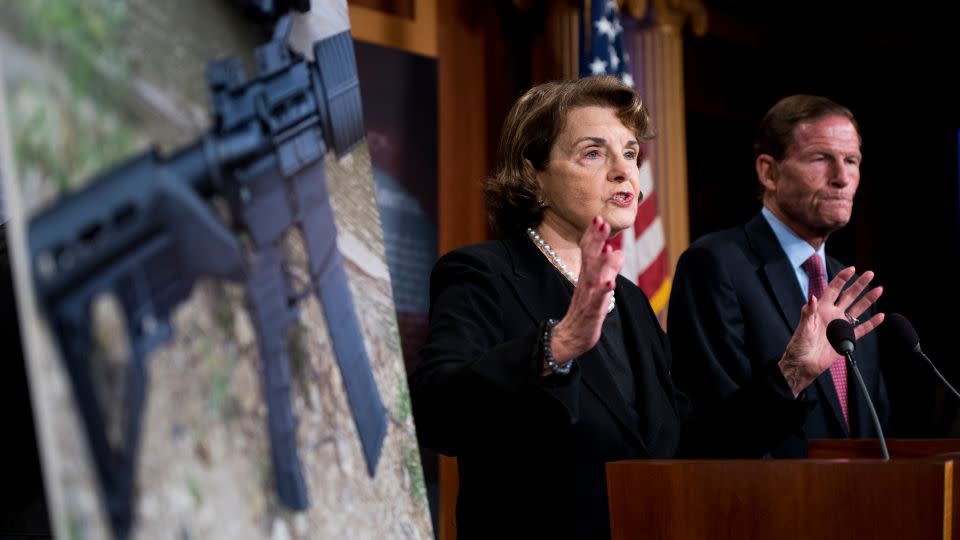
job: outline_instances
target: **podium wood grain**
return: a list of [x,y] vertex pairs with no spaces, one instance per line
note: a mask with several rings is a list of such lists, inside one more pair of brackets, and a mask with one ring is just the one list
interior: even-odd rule
[[890,539],[940,539],[957,538],[953,524],[956,508],[953,495],[958,487],[954,461],[947,459],[925,458],[884,461],[876,460],[764,460],[690,461],[625,461],[608,463],[607,468],[612,534],[613,540],[635,538],[677,540],[847,539],[851,538]]

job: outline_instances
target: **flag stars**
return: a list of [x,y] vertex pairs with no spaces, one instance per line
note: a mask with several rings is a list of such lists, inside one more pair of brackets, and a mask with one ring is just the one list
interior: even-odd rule
[[620,2],[616,0],[593,0],[591,12],[593,30],[589,40],[589,44],[585,43],[585,50],[581,59],[581,74],[586,75],[595,75],[610,74],[618,77],[626,84],[632,87],[634,83],[629,73],[628,60],[629,56],[625,51],[622,37],[624,30],[618,15]]
[[614,24],[610,20],[605,17],[602,17],[596,21],[594,25],[598,33],[606,35],[610,41],[615,39],[617,33]]
[[610,66],[613,71],[617,71],[620,64],[620,59],[617,53],[615,48],[611,45],[612,46],[608,46],[608,54],[610,58]]
[[607,62],[604,61],[598,57],[594,57],[593,61],[589,65],[590,70],[593,75],[598,75],[606,73]]

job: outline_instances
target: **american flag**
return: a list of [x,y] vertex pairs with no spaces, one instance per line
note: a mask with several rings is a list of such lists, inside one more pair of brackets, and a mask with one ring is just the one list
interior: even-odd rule
[[[621,273],[640,287],[648,297],[655,312],[661,313],[667,305],[671,283],[664,230],[659,211],[649,159],[644,159],[640,168],[640,190],[644,197],[640,204],[634,225],[609,242],[613,245],[623,250],[625,262]],[[634,81],[629,64],[629,57],[624,48],[623,33],[616,0],[583,0],[582,17],[580,76],[604,74],[615,75],[633,88]]]

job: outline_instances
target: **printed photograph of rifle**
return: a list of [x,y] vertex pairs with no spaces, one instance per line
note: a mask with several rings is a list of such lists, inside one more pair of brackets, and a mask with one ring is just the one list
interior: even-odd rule
[[[187,343],[177,319],[199,289],[219,290],[223,297],[207,299],[217,319],[217,304],[231,297],[237,305],[218,308],[229,313],[225,339],[245,343],[254,360],[259,405],[234,406],[264,413],[269,461],[269,482],[278,505],[265,513],[292,516],[330,510],[326,489],[345,489],[309,481],[327,476],[310,469],[317,462],[303,453],[318,438],[313,422],[306,426],[297,415],[306,400],[318,400],[316,388],[298,380],[309,363],[324,362],[309,343],[312,333],[327,333],[329,358],[337,368],[323,384],[339,386],[352,424],[368,483],[395,483],[399,471],[405,484],[417,473],[415,433],[409,416],[402,362],[395,349],[387,353],[399,389],[385,389],[393,400],[382,397],[373,364],[384,351],[369,352],[363,321],[366,292],[354,299],[347,263],[338,244],[337,210],[328,173],[360,155],[366,158],[366,176],[351,181],[371,185],[353,42],[348,29],[314,41],[307,56],[289,45],[294,20],[283,6],[247,1],[246,9],[274,26],[271,39],[254,50],[254,74],[248,77],[239,56],[210,60],[206,73],[211,127],[192,140],[165,152],[152,147],[109,167],[23,217],[27,260],[36,306],[66,379],[103,514],[115,539],[137,536],[139,514],[152,512],[141,474],[150,468],[149,403],[154,388],[170,381],[165,374],[155,381],[165,350]],[[391,420],[403,436],[388,465],[402,469],[383,471],[381,464]],[[403,520],[429,524],[422,492],[410,491],[415,512]],[[114,334],[97,329],[104,297],[113,302]],[[191,480],[187,488],[195,502],[217,497],[216,491],[205,497],[201,481]],[[249,401],[250,387],[218,400]],[[319,311],[326,328],[318,327],[305,311]],[[239,367],[215,384],[235,384]],[[304,520],[280,520],[282,526],[296,528]],[[339,434],[325,440],[342,452]],[[264,528],[278,527],[275,516]],[[86,523],[66,525],[84,531]]]

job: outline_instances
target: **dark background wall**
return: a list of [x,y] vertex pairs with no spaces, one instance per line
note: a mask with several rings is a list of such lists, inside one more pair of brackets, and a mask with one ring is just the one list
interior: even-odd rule
[[[782,3],[753,1],[733,2],[707,0],[710,28],[706,37],[684,36],[684,62],[688,147],[691,239],[713,230],[742,223],[759,209],[751,145],[754,129],[765,111],[782,97],[798,92],[825,95],[853,110],[864,135],[862,177],[851,224],[830,238],[827,248],[844,262],[877,272],[876,282],[886,287],[880,310],[903,313],[915,324],[925,351],[935,360],[948,378],[960,378],[952,337],[956,326],[954,311],[960,292],[956,278],[958,266],[958,130],[960,123],[955,69],[958,46],[955,18],[944,8],[919,10],[903,4],[895,8],[881,8],[876,4],[814,1]],[[895,434],[915,436],[957,434],[955,401],[944,397],[923,364],[898,361],[886,366],[891,391],[902,405]]]

